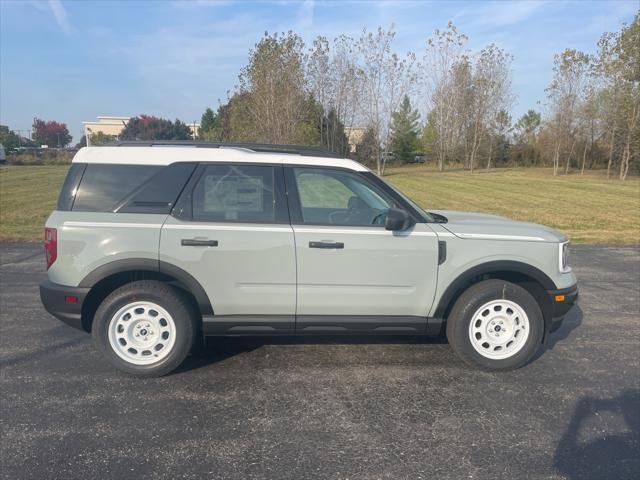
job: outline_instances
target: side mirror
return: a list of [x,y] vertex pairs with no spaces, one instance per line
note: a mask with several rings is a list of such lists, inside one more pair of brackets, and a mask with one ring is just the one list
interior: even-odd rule
[[409,216],[407,212],[400,209],[392,208],[387,211],[385,222],[385,229],[393,231],[399,231],[407,229],[410,225],[410,220]]

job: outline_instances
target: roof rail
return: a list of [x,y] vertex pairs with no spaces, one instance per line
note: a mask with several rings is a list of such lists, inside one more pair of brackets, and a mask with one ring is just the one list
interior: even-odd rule
[[113,143],[106,144],[103,146],[138,146],[142,147],[165,146],[179,146],[203,148],[235,148],[249,150],[258,153],[274,153],[295,154],[303,156],[308,156],[334,158],[345,158],[332,151],[324,148],[319,147],[295,145],[288,145],[268,144],[245,142],[222,142],[200,141],[183,141],[163,140],[141,141],[136,140],[134,141],[117,141]]

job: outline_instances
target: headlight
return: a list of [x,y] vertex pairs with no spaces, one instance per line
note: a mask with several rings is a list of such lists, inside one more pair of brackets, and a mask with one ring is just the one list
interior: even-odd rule
[[559,269],[561,273],[567,273],[571,271],[571,268],[569,264],[569,242],[565,242],[560,244],[559,245]]

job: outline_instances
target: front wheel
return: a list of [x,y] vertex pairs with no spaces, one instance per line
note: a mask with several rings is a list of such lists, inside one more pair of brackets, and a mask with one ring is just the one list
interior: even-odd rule
[[486,280],[473,285],[462,294],[456,302],[447,321],[447,337],[454,350],[466,363],[492,370],[506,370],[519,368],[531,360],[541,343],[544,329],[544,321],[540,307],[531,294],[518,285],[502,280]]
[[130,374],[141,377],[154,377],[164,375],[178,367],[189,353],[194,343],[196,328],[195,315],[191,306],[179,290],[159,281],[136,281],[119,288],[106,297],[97,310],[93,324],[92,333],[97,346],[111,364],[117,368]]

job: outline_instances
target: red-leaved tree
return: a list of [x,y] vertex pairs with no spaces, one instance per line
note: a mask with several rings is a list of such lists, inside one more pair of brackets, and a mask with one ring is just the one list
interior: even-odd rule
[[33,128],[33,141],[40,145],[47,145],[50,147],[65,147],[71,142],[72,138],[67,128],[66,124],[54,121],[45,121],[34,117]]

